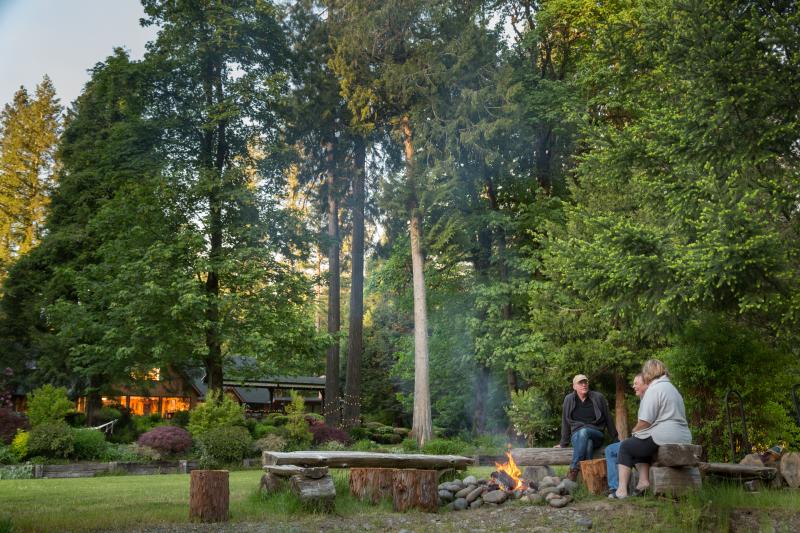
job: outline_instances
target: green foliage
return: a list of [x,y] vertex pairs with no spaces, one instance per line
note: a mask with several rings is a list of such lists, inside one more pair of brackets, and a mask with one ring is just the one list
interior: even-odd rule
[[543,395],[540,391],[531,388],[511,394],[511,404],[508,409],[508,415],[517,434],[525,437],[527,445],[533,447],[537,445],[541,446],[543,439],[552,434],[559,426],[559,419],[553,413]]
[[13,464],[18,463],[19,459],[14,451],[10,445],[6,445],[0,444],[0,464]]
[[105,435],[100,431],[92,429],[78,429],[73,431],[74,439],[74,447],[73,458],[80,460],[99,460],[105,458],[108,447],[108,443],[105,438]]
[[424,444],[421,451],[426,454],[439,455],[469,455],[473,449],[473,446],[459,439],[452,439],[436,438]]
[[258,439],[254,443],[254,447],[258,452],[269,451],[284,451],[287,447],[287,440],[282,436],[275,434],[266,434],[266,435]]
[[0,467],[0,480],[25,479],[33,479],[34,475],[33,468],[34,470],[33,464],[24,464],[20,465],[13,465]]
[[18,431],[12,441],[10,448],[19,461],[28,457],[29,453],[29,447],[30,431]]
[[357,441],[350,446],[350,449],[354,451],[361,451],[366,452],[371,451],[375,451],[378,446],[375,442],[367,439],[364,439]]
[[137,453],[136,445],[128,444],[108,443],[108,444],[100,460],[104,461],[133,462],[141,461],[143,459],[141,455]]
[[67,390],[63,387],[55,387],[51,384],[48,384],[36,389],[27,395],[28,415],[29,420],[32,427],[47,423],[63,421],[68,413],[74,409],[74,403],[69,400],[67,396]]
[[288,420],[286,428],[290,447],[297,450],[308,449],[312,443],[313,435],[309,429],[309,425],[305,418],[305,403],[302,395],[295,391],[291,391],[291,403],[285,407]]
[[402,440],[401,444],[404,452],[409,453],[414,453],[419,451],[419,448],[415,439],[410,438],[406,438]]
[[173,415],[169,422],[170,424],[185,428],[188,426],[190,419],[190,411],[176,411]]
[[264,419],[264,423],[265,423],[271,426],[285,426],[288,421],[288,417],[284,414],[275,412],[268,414]]
[[76,438],[75,431],[63,421],[56,422],[45,422],[35,426],[31,429],[28,441],[28,454],[31,456],[40,456],[48,458],[67,458],[73,455],[75,450],[75,442]]
[[194,437],[198,437],[213,429],[221,427],[238,426],[245,426],[245,408],[232,398],[221,392],[209,391],[204,402],[196,406],[190,413],[190,420],[187,428]]
[[197,439],[197,444],[201,454],[200,462],[206,467],[210,467],[229,464],[239,464],[248,453],[252,444],[252,438],[246,428],[239,426],[216,426],[201,434]]
[[[758,450],[764,450],[774,444],[781,443],[791,448],[800,447],[800,430],[794,422],[790,391],[800,367],[796,358],[787,348],[775,348],[766,343],[748,327],[717,314],[704,314],[687,323],[685,329],[676,337],[674,346],[664,351],[663,356],[675,384],[682,393],[686,407],[694,442],[702,445],[710,460],[727,462],[741,457],[730,458],[729,436],[723,402],[724,393],[731,388],[742,394],[751,444]],[[738,415],[738,400],[732,399],[731,404],[736,443],[740,442],[741,426]]]
[[131,423],[137,435],[140,435],[149,431],[156,427],[169,424],[167,420],[163,420],[158,413],[154,413],[146,415],[134,415],[130,417]]

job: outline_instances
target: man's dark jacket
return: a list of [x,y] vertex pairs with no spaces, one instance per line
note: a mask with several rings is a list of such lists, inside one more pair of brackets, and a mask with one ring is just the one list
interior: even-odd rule
[[[588,396],[592,403],[594,408],[595,418],[595,423],[590,424],[572,419],[572,414],[579,400],[576,392],[572,392],[565,397],[562,409],[561,446],[566,447],[570,445],[570,437],[574,432],[583,427],[587,427],[595,429],[601,432],[607,429],[609,435],[612,443],[618,441],[618,434],[613,419],[610,414],[608,404],[604,396],[597,392],[590,390]],[[604,417],[605,428],[597,423]]]

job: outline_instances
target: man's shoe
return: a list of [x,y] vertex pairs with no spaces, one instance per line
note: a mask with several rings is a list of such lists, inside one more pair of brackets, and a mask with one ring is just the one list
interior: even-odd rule
[[566,477],[570,480],[574,482],[577,480],[578,473],[578,469],[570,469]]

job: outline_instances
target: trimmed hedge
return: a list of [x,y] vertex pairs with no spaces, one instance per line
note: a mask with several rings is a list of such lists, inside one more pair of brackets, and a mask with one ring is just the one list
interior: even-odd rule
[[103,459],[108,448],[108,443],[105,439],[105,435],[100,431],[93,429],[81,429],[73,430],[74,438],[74,449],[73,456],[79,460],[88,460]]
[[206,466],[211,466],[223,464],[240,463],[251,448],[252,438],[246,428],[241,426],[224,426],[211,429],[198,437],[198,446],[201,451],[201,463]]

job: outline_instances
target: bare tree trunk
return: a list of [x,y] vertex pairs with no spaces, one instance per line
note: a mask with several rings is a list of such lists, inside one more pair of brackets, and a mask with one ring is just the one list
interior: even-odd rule
[[360,425],[361,378],[361,367],[363,324],[364,246],[364,225],[365,165],[366,151],[365,142],[362,137],[357,137],[355,143],[354,155],[353,200],[352,266],[350,302],[346,388],[344,398],[344,426],[353,427]]
[[333,427],[338,426],[340,421],[339,399],[340,395],[339,382],[339,342],[338,337],[340,326],[340,282],[339,251],[340,253],[338,214],[338,201],[335,186],[333,142],[328,142],[325,147],[326,151],[328,198],[329,279],[328,314],[328,332],[333,338],[333,342],[327,349],[325,399],[324,410],[326,424]]
[[419,447],[421,447],[432,438],[432,425],[429,378],[429,356],[428,351],[426,293],[424,277],[424,258],[422,250],[422,223],[416,196],[411,129],[408,116],[403,116],[402,123],[407,174],[412,197],[409,205],[413,287],[415,351],[415,377],[412,431]]
[[625,398],[625,381],[623,373],[620,370],[615,373],[615,424],[620,440],[628,438],[629,434],[627,408]]

